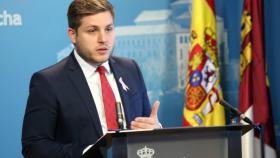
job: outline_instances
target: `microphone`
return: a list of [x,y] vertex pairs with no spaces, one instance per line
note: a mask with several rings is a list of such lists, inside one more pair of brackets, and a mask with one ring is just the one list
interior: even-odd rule
[[224,107],[231,112],[236,116],[240,117],[243,121],[251,125],[255,126],[255,124],[251,121],[253,120],[251,120],[242,113],[237,109],[230,104],[224,100],[221,100],[219,103]]
[[117,121],[119,128],[120,129],[124,129],[124,116],[122,111],[121,104],[120,102],[116,102],[116,107]]

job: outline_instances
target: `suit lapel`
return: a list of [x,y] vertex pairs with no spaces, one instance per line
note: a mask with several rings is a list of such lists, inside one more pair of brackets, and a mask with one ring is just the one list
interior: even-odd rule
[[111,57],[109,60],[110,67],[114,75],[118,88],[122,101],[125,114],[126,118],[127,127],[130,127],[131,117],[130,119],[129,110],[129,96],[127,91],[125,91],[121,84],[120,79],[124,77],[126,75],[118,65],[114,59],[114,58]]
[[68,62],[68,73],[71,80],[73,84],[76,88],[86,107],[87,108],[93,122],[95,128],[99,135],[100,136],[104,135],[103,134],[101,124],[100,122],[98,113],[93,99],[91,93],[84,75],[78,63],[75,58],[73,53],[71,53],[70,57],[69,55],[70,60]]

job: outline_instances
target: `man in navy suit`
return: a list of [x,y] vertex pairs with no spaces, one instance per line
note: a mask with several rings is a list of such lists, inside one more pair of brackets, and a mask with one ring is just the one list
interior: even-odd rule
[[102,65],[106,71],[105,75],[115,96],[115,100],[122,103],[122,109],[125,118],[124,125],[130,129],[147,129],[160,128],[160,124],[157,117],[157,112],[160,102],[156,101],[151,110],[144,81],[140,70],[137,63],[133,60],[111,56],[115,42],[114,19],[114,13],[112,5],[106,0],[74,0],[69,7],[68,12],[68,34],[75,47],[72,53],[67,57],[58,63],[38,72],[33,75],[30,84],[30,90],[23,124],[22,139],[22,143],[23,147],[22,152],[25,157],[32,158],[76,158],[81,157],[83,151],[88,145],[93,144],[103,135],[108,131],[105,113],[99,73],[95,71]]

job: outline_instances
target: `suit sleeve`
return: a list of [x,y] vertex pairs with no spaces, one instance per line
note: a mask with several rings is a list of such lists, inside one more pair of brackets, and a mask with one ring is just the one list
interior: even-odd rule
[[149,117],[151,112],[151,107],[147,93],[147,91],[143,76],[141,71],[137,63],[133,60],[134,65],[135,64],[137,72],[139,79],[139,84],[142,86],[140,86],[142,90],[141,93],[142,93],[143,109],[143,116],[145,117]]
[[22,145],[23,147],[22,152],[25,158],[76,158],[81,157],[82,151],[84,149],[77,144],[64,144],[60,142],[56,141],[55,136],[58,114],[58,104],[56,96],[51,86],[43,75],[39,73],[35,73],[32,77],[30,84],[29,95],[26,108],[23,124],[22,135]]

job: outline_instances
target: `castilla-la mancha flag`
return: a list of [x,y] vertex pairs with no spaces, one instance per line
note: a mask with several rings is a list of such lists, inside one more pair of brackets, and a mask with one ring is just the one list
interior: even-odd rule
[[[265,152],[264,154],[266,158],[276,158],[275,147],[275,141],[272,116],[269,98],[268,86],[268,82],[266,74],[265,65],[264,39],[263,16],[264,16],[263,9],[263,0],[244,0],[244,7],[242,17],[241,44],[240,67],[240,87],[239,106],[239,110],[244,113],[254,121],[255,123],[264,125],[264,132]],[[252,131],[243,136],[242,141],[242,154],[243,158],[259,158],[261,154],[261,150],[259,138],[255,136],[254,131]]]
[[192,10],[191,33],[191,47],[188,54],[189,58],[187,78],[185,94],[185,102],[183,114],[183,126],[217,126],[225,124],[224,111],[223,107],[218,103],[222,98],[222,93],[220,85],[219,70],[219,64],[217,58],[218,54],[217,49],[216,25],[215,8],[215,0],[193,0],[192,3]]

